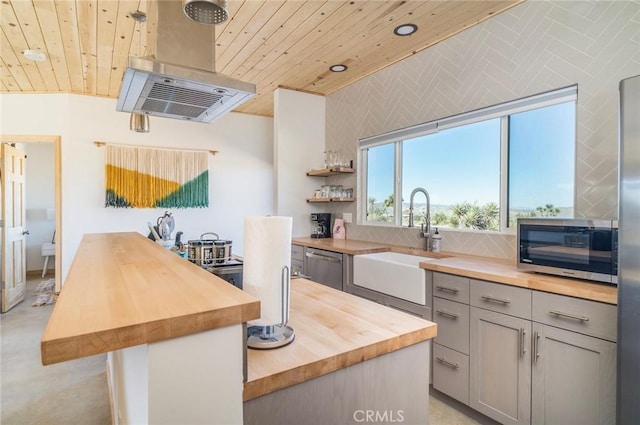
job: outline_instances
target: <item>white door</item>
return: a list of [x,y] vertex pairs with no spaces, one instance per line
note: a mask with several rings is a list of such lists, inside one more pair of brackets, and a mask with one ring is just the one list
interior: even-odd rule
[[1,195],[0,220],[2,220],[2,239],[1,308],[2,314],[24,300],[25,296],[26,271],[25,266],[25,243],[24,236],[28,233],[24,228],[25,217],[24,198],[25,189],[24,182],[25,153],[7,144],[0,144],[0,169]]

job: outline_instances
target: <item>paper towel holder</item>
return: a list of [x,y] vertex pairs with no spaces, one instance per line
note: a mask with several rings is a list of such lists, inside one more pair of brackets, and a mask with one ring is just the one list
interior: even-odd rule
[[282,269],[281,278],[281,323],[272,325],[262,326],[249,326],[247,329],[247,344],[248,348],[257,349],[271,349],[283,347],[291,343],[295,338],[295,333],[292,327],[288,326],[290,293],[290,286],[291,282],[289,266],[285,265]]

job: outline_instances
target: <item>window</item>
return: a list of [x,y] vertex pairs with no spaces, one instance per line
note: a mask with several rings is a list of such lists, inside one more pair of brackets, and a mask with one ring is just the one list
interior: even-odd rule
[[[517,217],[552,216],[573,217],[575,154],[575,115],[577,86],[566,88],[360,140],[359,145],[361,200],[366,198],[366,206],[360,205],[360,222],[366,224],[380,224],[394,226],[408,226],[410,195],[413,189],[420,187],[426,189],[429,194],[431,226],[500,231],[514,226]],[[426,216],[427,198],[418,192],[413,199],[414,226],[423,224]]]

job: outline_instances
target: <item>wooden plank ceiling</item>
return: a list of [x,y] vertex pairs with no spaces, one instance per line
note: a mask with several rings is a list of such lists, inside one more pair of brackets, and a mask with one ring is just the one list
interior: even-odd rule
[[[340,1],[336,0],[230,0],[228,4],[229,18],[225,23],[215,26],[216,72],[257,85],[257,96],[235,110],[240,112],[268,116],[273,116],[273,90],[280,87],[323,95],[328,95],[354,82],[518,4],[523,0],[446,0],[397,1],[375,0]],[[123,73],[129,56],[145,56],[154,51],[157,16],[155,1],[182,1],[171,0],[2,0],[0,12],[0,92],[23,93],[73,93],[117,98]],[[411,36],[400,37],[393,34],[394,27],[413,22],[420,29]],[[24,57],[23,52],[28,49],[42,51],[47,57],[46,62],[35,62]],[[148,12],[147,23],[136,23],[130,13],[137,10]],[[328,68],[334,64],[346,64],[349,70],[339,73],[330,72]]]

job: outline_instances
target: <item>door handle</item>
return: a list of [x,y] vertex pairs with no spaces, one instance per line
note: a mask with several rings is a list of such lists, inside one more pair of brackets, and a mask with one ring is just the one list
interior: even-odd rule
[[24,235],[28,235],[30,234],[28,230],[24,230],[22,233],[23,237]]
[[525,344],[525,340],[526,332],[524,328],[520,328],[519,335],[520,333],[520,357],[524,357],[526,353]]
[[534,332],[533,343],[533,360],[536,364],[540,355],[539,352],[539,342],[540,336],[538,332]]

